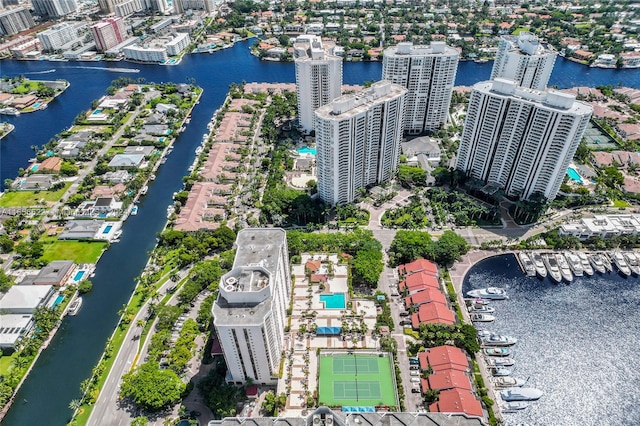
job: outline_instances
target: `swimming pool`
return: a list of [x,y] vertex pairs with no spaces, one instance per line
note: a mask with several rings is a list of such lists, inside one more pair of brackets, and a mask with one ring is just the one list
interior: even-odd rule
[[51,306],[53,308],[57,307],[64,300],[64,296],[59,294]]
[[102,109],[95,109],[92,113],[92,115],[96,115],[102,113]]
[[32,107],[32,108],[36,109],[37,108],[42,104],[39,102],[37,102],[33,104]]
[[317,150],[316,148],[312,148],[305,146],[302,147],[297,149],[296,151],[300,154],[309,154],[315,156],[316,156]]
[[111,225],[107,225],[103,231],[103,234],[108,234],[111,230],[114,227]]
[[39,164],[35,164],[31,166],[30,169],[30,170],[34,172],[38,170],[39,166]]
[[573,168],[571,167],[569,167],[567,171],[567,174],[570,179],[579,183],[582,183],[582,178],[578,172]]
[[320,301],[325,303],[325,309],[345,309],[346,306],[344,293],[336,293],[334,294],[326,294],[320,295]]
[[73,278],[74,281],[81,281],[82,277],[84,276],[85,272],[84,270],[77,271]]

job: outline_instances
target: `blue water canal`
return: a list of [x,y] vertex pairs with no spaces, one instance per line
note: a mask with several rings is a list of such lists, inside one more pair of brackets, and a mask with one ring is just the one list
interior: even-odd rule
[[[186,174],[213,112],[220,106],[231,83],[250,82],[293,82],[294,78],[294,64],[264,63],[249,54],[249,42],[244,42],[214,54],[189,55],[177,66],[160,66],[120,63],[81,64],[72,62],[0,61],[0,77],[23,75],[35,79],[67,79],[72,86],[43,111],[18,117],[1,117],[17,127],[0,145],[0,182],[15,176],[19,168],[27,166],[27,160],[35,155],[32,146],[40,146],[71,125],[77,113],[89,108],[91,101],[102,96],[112,80],[121,77],[141,78],[156,82],[186,82],[189,77],[205,89],[199,105],[193,110],[191,122],[176,142],[173,152],[160,170],[140,206],[139,214],[128,219],[119,243],[112,246],[99,262],[93,282],[95,288],[84,300],[83,308],[76,317],[68,317],[24,384],[3,424],[17,426],[39,424],[64,425],[70,417],[69,402],[79,396],[79,383],[89,376],[118,320],[116,313],[128,299],[134,288],[134,279],[144,267],[148,252],[153,248],[156,234],[162,229],[166,219],[166,208],[171,202],[172,193],[181,189],[181,177]],[[559,59],[550,83],[562,87],[581,85],[620,84],[640,88],[640,71],[591,69]],[[380,78],[381,63],[346,63],[344,67],[344,84],[358,84]],[[458,69],[457,85],[469,85],[488,78],[492,65],[463,62]],[[116,72],[112,68],[137,68],[139,73]]]

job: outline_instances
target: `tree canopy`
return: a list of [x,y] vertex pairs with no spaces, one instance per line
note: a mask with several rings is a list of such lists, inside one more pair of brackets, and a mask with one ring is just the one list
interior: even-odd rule
[[157,411],[168,405],[178,401],[186,386],[177,374],[170,370],[161,370],[157,362],[149,362],[142,365],[133,372],[127,373],[123,376],[120,393],[122,397],[130,398],[141,408],[151,411]]
[[449,265],[458,259],[467,252],[469,248],[467,242],[459,235],[452,231],[448,230],[443,233],[437,241],[433,241],[429,233],[420,231],[399,230],[390,247],[390,263],[394,266],[421,258],[431,259],[441,265]]

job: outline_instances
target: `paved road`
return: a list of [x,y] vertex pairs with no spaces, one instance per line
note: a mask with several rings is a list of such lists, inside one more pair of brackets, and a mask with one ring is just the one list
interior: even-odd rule
[[[110,371],[107,379],[100,393],[87,423],[89,426],[93,425],[102,426],[100,425],[124,426],[129,425],[132,417],[136,417],[128,412],[129,408],[122,406],[118,403],[121,378],[124,374],[130,371],[136,359],[139,347],[139,336],[143,329],[136,325],[140,320],[144,321],[149,315],[149,305],[152,300],[148,300],[138,312],[127,331],[122,345],[116,356],[115,361]],[[158,294],[165,294],[168,289],[176,284],[168,279],[158,290]],[[182,271],[178,272],[180,279],[187,275],[187,271]]]

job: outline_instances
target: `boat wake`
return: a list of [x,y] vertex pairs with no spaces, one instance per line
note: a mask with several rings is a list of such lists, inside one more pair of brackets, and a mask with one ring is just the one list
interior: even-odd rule
[[102,70],[114,72],[129,73],[139,73],[141,69],[120,68],[97,67],[96,67],[82,66],[78,66],[73,68],[86,69]]
[[26,75],[31,75],[42,74],[46,74],[56,72],[56,69],[51,69],[49,70],[33,72],[28,72],[22,74]]

